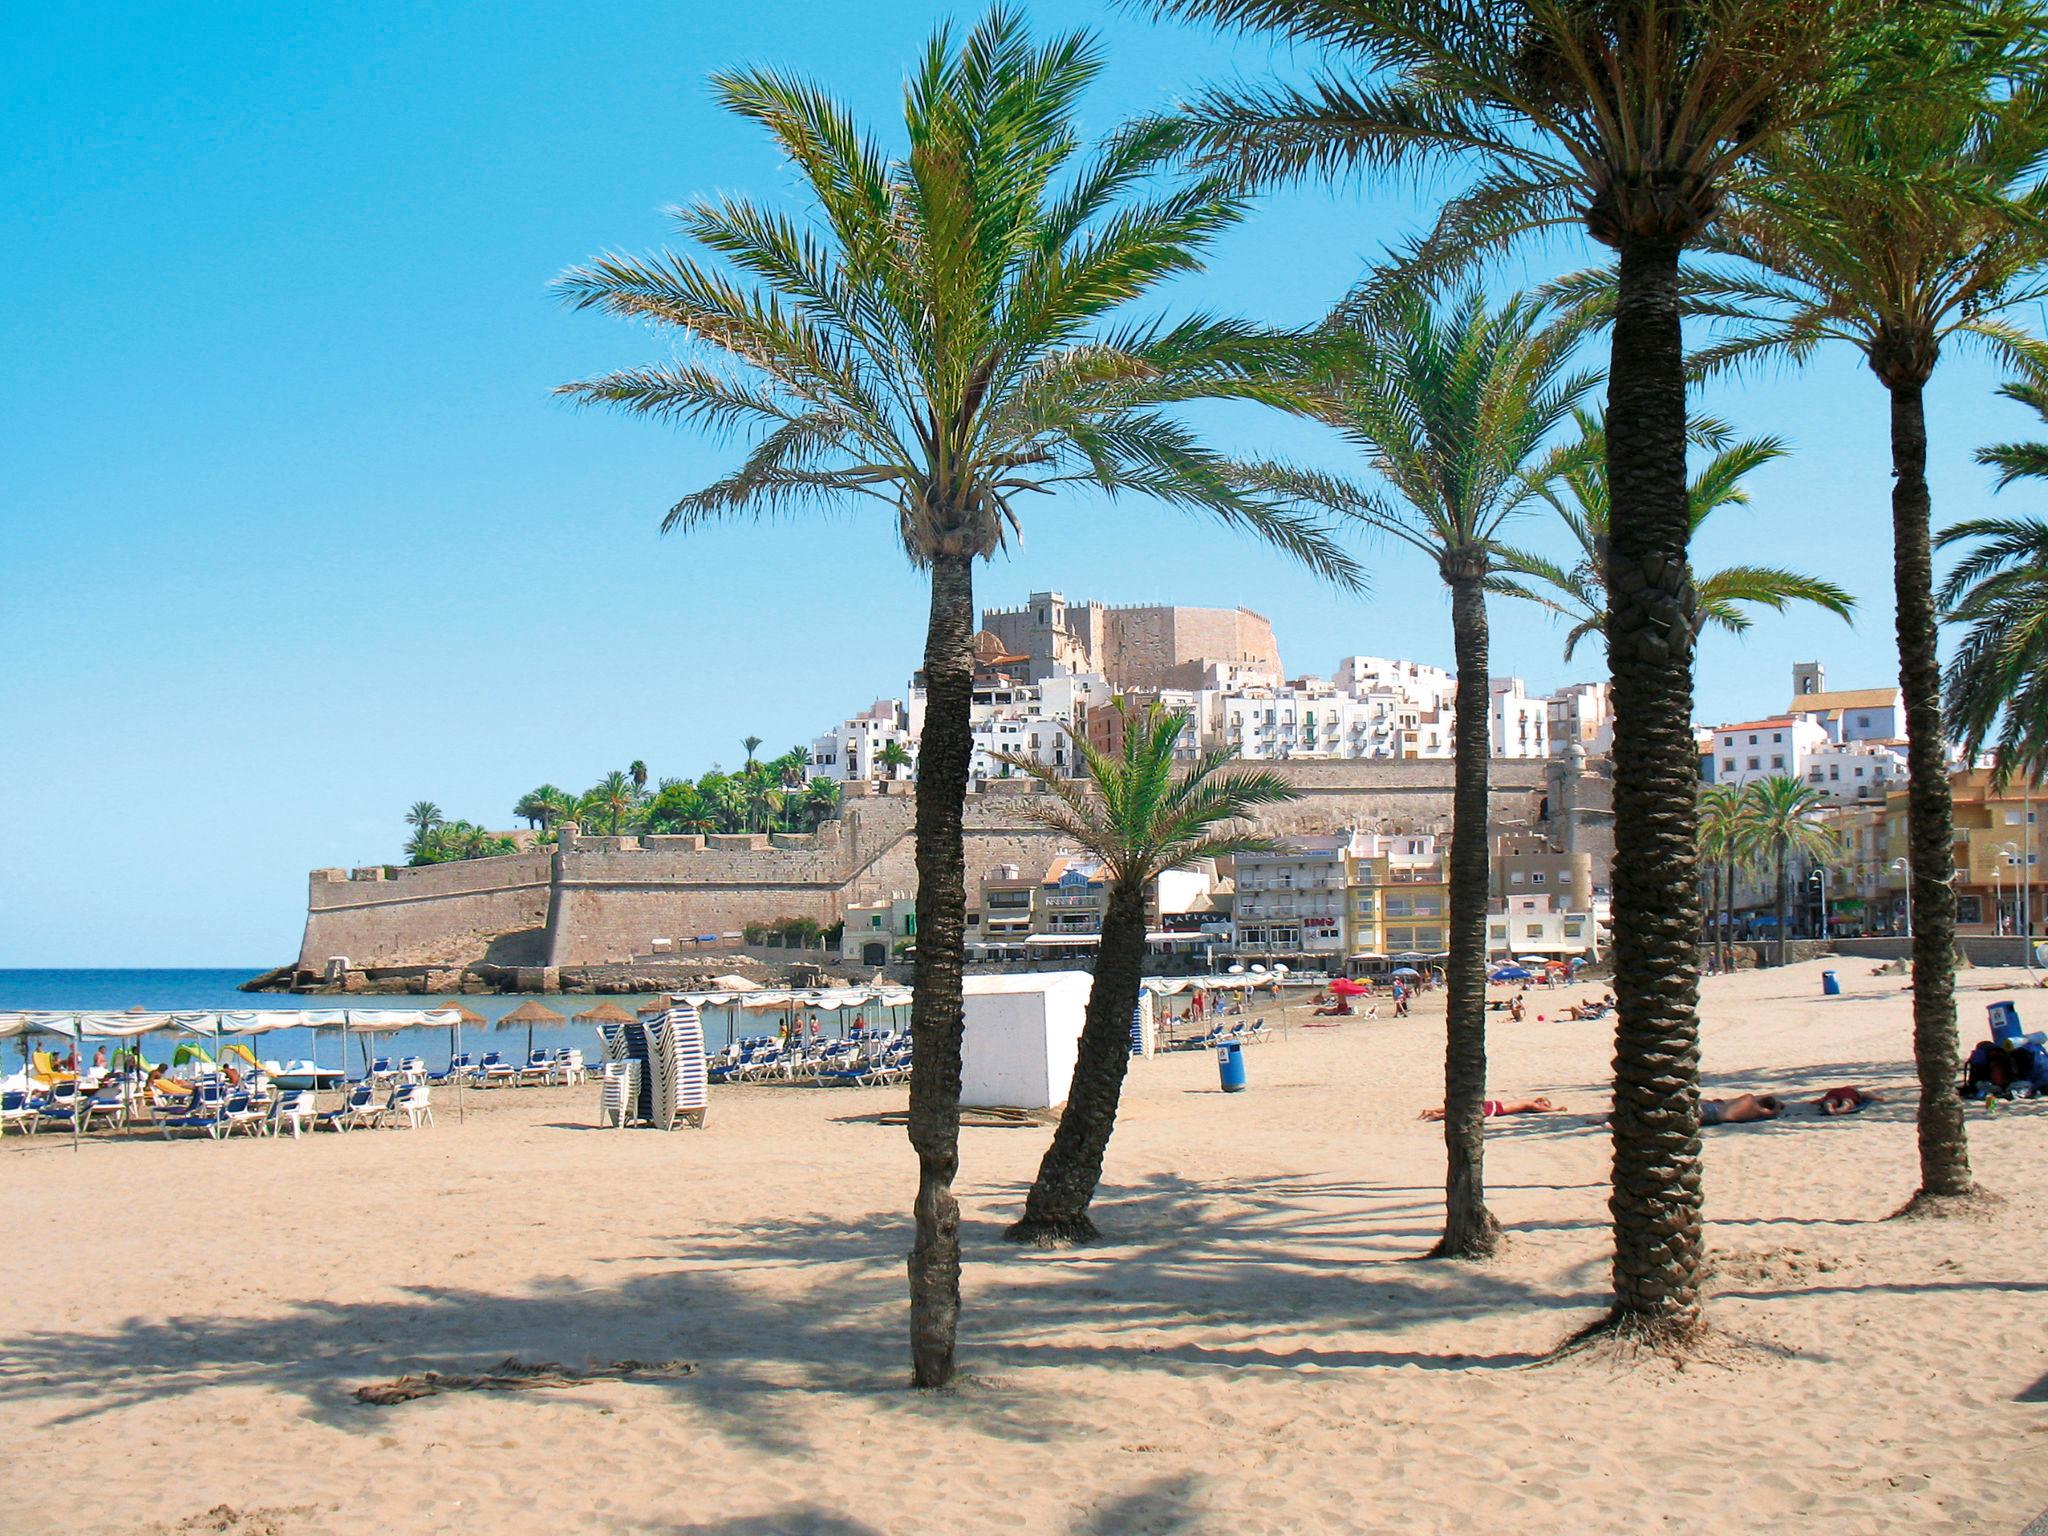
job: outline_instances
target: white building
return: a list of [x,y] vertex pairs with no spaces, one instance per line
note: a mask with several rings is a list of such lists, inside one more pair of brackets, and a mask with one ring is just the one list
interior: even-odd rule
[[1509,677],[1489,679],[1489,735],[1491,755],[1504,758],[1543,758],[1550,755],[1549,740],[1550,699],[1528,695],[1521,678]]
[[1598,956],[1598,921],[1591,911],[1569,907],[1559,896],[1512,895],[1496,903],[1487,920],[1489,957],[1494,959],[1526,955],[1561,958],[1582,954]]
[[1800,777],[1835,803],[1850,804],[1861,802],[1882,803],[1888,791],[1906,784],[1908,776],[1908,760],[1905,751],[1884,742],[1859,741],[1839,744],[1831,741],[1802,756]]
[[[913,778],[918,736],[908,722],[906,708],[901,700],[878,700],[866,713],[850,718],[812,741],[810,749],[810,766],[812,774],[847,781],[888,778]],[[879,761],[883,746],[893,741],[900,745],[911,758],[911,764],[891,770]]]
[[1787,716],[1715,727],[1711,765],[1711,782],[1740,785],[1775,776],[1806,778],[1805,762],[1829,743],[1826,732],[1810,719]]
[[1613,720],[1610,685],[1605,682],[1583,682],[1566,685],[1547,699],[1549,750],[1551,756],[1562,756],[1574,742],[1589,754],[1606,754],[1612,750]]
[[1793,669],[1794,695],[1787,708],[1787,715],[1813,720],[1835,742],[1872,741],[1896,742],[1906,740],[1907,730],[1902,690],[1896,685],[1868,689],[1828,690],[1825,685],[1825,671],[1820,663],[1799,663]]
[[1318,954],[1341,956],[1344,950],[1344,921],[1348,865],[1356,838],[1349,834],[1291,839],[1274,851],[1237,856],[1232,935],[1234,947],[1241,953]]

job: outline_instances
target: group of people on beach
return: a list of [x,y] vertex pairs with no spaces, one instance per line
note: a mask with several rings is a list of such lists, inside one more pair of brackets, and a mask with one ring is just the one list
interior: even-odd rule
[[[1741,1093],[1729,1098],[1700,1100],[1700,1122],[1703,1128],[1778,1119],[1785,1111],[1785,1101],[1777,1094]],[[1828,1089],[1812,1105],[1816,1114],[1826,1117],[1852,1114],[1881,1101],[1876,1094],[1849,1084]],[[1483,1114],[1486,1119],[1513,1115],[1567,1112],[1565,1107],[1543,1096],[1515,1099],[1484,1099]],[[1418,1118],[1428,1122],[1442,1121],[1446,1111],[1439,1107],[1423,1110]]]

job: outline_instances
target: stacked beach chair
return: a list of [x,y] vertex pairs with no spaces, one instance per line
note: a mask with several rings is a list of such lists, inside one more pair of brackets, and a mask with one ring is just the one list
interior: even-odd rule
[[[701,1129],[708,1104],[708,1074],[700,1018],[694,1006],[679,1002],[664,1013],[630,1023],[600,1025],[600,1037],[606,1063],[630,1063],[633,1070],[606,1073],[604,1112],[608,1124],[643,1123],[671,1131],[680,1118]],[[622,1102],[615,1108],[612,1101],[615,1096]]]

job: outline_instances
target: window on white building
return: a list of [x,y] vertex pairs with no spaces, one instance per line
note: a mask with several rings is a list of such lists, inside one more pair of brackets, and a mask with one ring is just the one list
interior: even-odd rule
[[1722,767],[1724,771],[1729,772],[1735,771],[1736,765],[1735,758],[1724,758],[1722,762]]
[[1511,885],[1520,885],[1524,883],[1524,872],[1520,870],[1515,870],[1510,872],[1509,880]]
[[1773,770],[1782,770],[1785,765],[1785,761],[1782,755],[1773,755],[1771,762]]
[[1546,883],[1546,875],[1541,871],[1532,873],[1531,879],[1531,883],[1535,885],[1540,885]]
[[1747,766],[1749,770],[1754,771],[1760,769],[1760,758],[1752,756],[1747,759]]

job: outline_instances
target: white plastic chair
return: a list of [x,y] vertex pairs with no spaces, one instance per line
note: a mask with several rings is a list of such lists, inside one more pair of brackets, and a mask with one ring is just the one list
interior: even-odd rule
[[423,1121],[430,1126],[434,1123],[430,1100],[431,1090],[425,1084],[407,1084],[395,1094],[389,1106],[389,1112],[394,1116],[402,1113],[407,1117],[408,1128],[417,1129]]
[[277,1102],[269,1124],[270,1133],[274,1136],[278,1134],[281,1126],[288,1124],[293,1138],[298,1140],[303,1129],[315,1123],[317,1112],[316,1094],[309,1090],[295,1090],[281,1096]]

